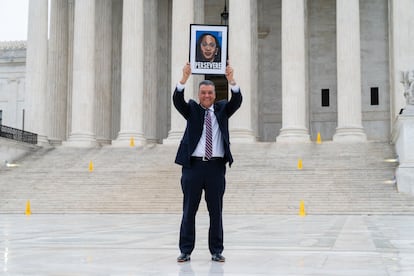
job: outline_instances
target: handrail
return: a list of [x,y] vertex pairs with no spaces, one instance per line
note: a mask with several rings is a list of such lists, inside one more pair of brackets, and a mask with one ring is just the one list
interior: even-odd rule
[[0,137],[4,137],[5,138],[23,142],[33,144],[37,144],[37,134],[18,129],[3,125],[0,125]]

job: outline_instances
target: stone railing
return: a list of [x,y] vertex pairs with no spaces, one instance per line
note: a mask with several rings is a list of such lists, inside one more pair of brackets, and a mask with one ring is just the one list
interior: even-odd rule
[[37,134],[25,131],[2,125],[0,125],[0,137],[2,137],[10,139],[17,141],[33,144],[37,144]]
[[28,42],[20,40],[22,41],[0,41],[0,50],[11,50],[22,49],[26,49],[27,47],[27,43]]

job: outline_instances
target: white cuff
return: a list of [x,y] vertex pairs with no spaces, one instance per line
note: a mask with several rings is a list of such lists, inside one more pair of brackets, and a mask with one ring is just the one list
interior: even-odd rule
[[239,85],[235,84],[237,85],[233,85],[235,86],[230,85],[232,91],[236,93],[239,93],[240,92],[240,88]]
[[185,87],[185,85],[184,85],[179,82],[178,82],[176,86],[177,91],[180,92],[184,91]]

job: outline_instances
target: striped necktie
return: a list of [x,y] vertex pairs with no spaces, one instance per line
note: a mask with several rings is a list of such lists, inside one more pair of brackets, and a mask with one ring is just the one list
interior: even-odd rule
[[206,159],[210,159],[212,156],[213,149],[212,142],[212,127],[211,116],[209,110],[210,109],[206,109],[205,116],[205,124],[206,132],[205,151],[205,157]]

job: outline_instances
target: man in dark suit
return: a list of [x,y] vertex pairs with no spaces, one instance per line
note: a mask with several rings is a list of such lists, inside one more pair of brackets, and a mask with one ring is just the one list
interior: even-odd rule
[[210,221],[208,240],[210,253],[213,261],[224,262],[226,258],[222,257],[223,245],[223,236],[222,215],[223,197],[225,189],[225,181],[226,163],[232,164],[233,160],[230,147],[228,120],[241,105],[242,97],[240,90],[233,77],[233,68],[228,64],[226,68],[226,77],[231,88],[232,99],[215,102],[216,95],[214,83],[208,80],[200,81],[198,94],[199,104],[193,100],[186,102],[184,98],[184,92],[185,84],[191,74],[190,63],[184,65],[182,78],[173,93],[173,103],[176,108],[188,122],[176,156],[175,163],[182,165],[181,187],[184,195],[182,220],[181,224],[179,246],[181,253],[177,259],[178,263],[189,261],[195,244],[195,219],[203,191],[204,190]]

